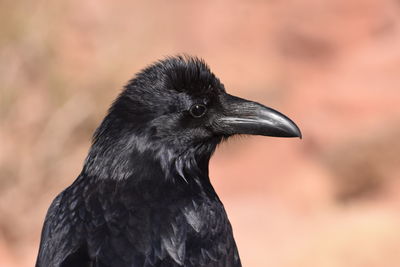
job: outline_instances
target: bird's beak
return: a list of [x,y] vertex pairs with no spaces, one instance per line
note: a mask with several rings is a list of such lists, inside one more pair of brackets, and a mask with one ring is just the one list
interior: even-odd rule
[[245,134],[269,136],[280,137],[302,137],[301,131],[293,121],[283,114],[271,108],[262,105],[258,103],[239,98],[231,95],[225,95],[223,111],[223,115],[217,118],[217,128],[221,129],[223,134],[231,135],[236,134]]

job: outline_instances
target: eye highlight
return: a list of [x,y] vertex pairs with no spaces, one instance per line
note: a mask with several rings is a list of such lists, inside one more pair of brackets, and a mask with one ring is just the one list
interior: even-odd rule
[[193,105],[192,105],[189,111],[192,116],[196,118],[199,118],[206,114],[207,109],[205,105],[201,104],[195,104]]

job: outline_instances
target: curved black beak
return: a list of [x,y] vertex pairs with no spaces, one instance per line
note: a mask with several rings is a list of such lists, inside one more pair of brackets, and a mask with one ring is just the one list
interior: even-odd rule
[[302,138],[301,132],[298,126],[293,121],[283,114],[271,108],[262,105],[258,103],[239,98],[228,94],[223,101],[223,114],[219,116],[216,120],[218,126],[217,127],[222,133],[227,135],[240,134],[245,134],[269,136],[280,137],[297,137]]

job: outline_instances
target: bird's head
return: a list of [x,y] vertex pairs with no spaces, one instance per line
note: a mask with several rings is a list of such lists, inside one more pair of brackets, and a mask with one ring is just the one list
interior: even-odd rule
[[177,56],[165,59],[154,64],[141,71],[134,79],[130,81],[110,109],[109,113],[95,133],[94,142],[86,162],[85,167],[89,174],[96,176],[120,179],[127,178],[139,172],[143,175],[151,176],[153,171],[144,169],[145,161],[150,160],[155,163],[154,170],[160,171],[169,176],[179,176],[187,180],[186,173],[188,168],[197,169],[197,175],[208,171],[208,161],[219,142],[223,139],[236,134],[245,134],[284,137],[301,137],[300,131],[296,124],[287,117],[277,111],[255,102],[250,101],[228,94],[220,81],[210,70],[204,61],[197,58]]

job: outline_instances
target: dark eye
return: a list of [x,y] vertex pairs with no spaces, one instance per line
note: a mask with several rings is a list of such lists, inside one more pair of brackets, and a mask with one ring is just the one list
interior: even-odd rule
[[193,117],[197,118],[201,117],[206,113],[207,109],[205,105],[199,104],[194,104],[190,109],[190,113]]

